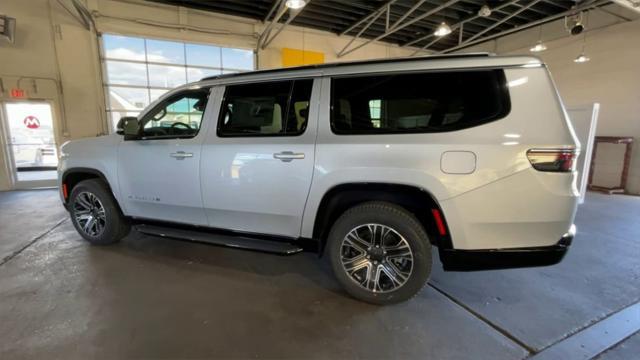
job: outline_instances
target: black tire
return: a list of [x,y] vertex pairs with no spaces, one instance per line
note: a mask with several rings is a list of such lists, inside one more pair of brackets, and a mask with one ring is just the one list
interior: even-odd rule
[[[73,225],[81,236],[92,244],[97,245],[106,245],[116,243],[124,237],[130,232],[130,223],[123,215],[119,207],[107,186],[102,180],[96,179],[88,179],[80,182],[73,188],[69,198],[69,203],[68,207]],[[87,225],[88,221],[78,218],[82,211],[86,212],[87,199],[94,200],[91,196],[95,196],[96,201],[89,201],[92,206],[87,215],[91,215],[94,222],[99,224],[92,227],[88,230],[84,230],[84,225]]]
[[[392,304],[408,300],[417,294],[425,285],[430,275],[432,263],[431,247],[427,234],[419,222],[412,214],[402,207],[387,202],[368,202],[354,207],[343,213],[336,221],[332,227],[327,240],[329,259],[335,276],[349,294],[359,300],[378,305]],[[412,261],[406,261],[403,269],[407,269],[406,264],[412,263],[410,271],[403,273],[409,275],[402,279],[406,282],[392,289],[389,284],[397,285],[385,274],[378,277],[387,288],[380,287],[375,291],[368,288],[372,283],[364,280],[365,285],[358,282],[355,277],[363,278],[358,274],[350,275],[343,264],[343,252],[350,253],[354,250],[358,252],[357,248],[349,245],[343,245],[344,238],[354,230],[358,232],[369,229],[365,224],[378,224],[391,229],[396,232],[388,232],[378,237],[382,243],[401,241],[400,237],[405,240],[403,247],[406,249],[406,243],[411,250]],[[389,270],[388,264],[391,260],[385,255],[368,251],[365,255],[357,254],[360,263],[369,261],[369,268],[384,267]],[[392,247],[379,246],[385,250]],[[389,233],[395,234],[389,240]],[[366,260],[361,257],[369,255]],[[363,233],[362,240],[367,236]],[[372,263],[375,257],[376,265]],[[370,232],[376,233],[376,230]]]

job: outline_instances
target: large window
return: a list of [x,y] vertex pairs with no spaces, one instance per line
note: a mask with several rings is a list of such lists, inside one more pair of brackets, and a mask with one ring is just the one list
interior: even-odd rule
[[105,89],[107,110],[114,128],[121,116],[137,116],[150,103],[169,90],[185,83],[196,81],[208,76],[252,70],[255,68],[253,50],[226,48],[207,45],[105,34],[102,36],[103,52],[103,64],[105,71]]
[[472,71],[434,72],[428,73],[388,75],[336,78],[332,79],[332,98],[331,127],[336,134],[361,134],[435,132],[458,130],[486,123],[506,116],[510,110],[509,97],[503,70],[478,70]]
[[284,81],[233,85],[227,86],[225,92],[225,100],[222,106],[218,127],[218,135],[223,136],[271,136],[298,135],[303,133],[307,125],[309,106],[313,80],[306,80]]

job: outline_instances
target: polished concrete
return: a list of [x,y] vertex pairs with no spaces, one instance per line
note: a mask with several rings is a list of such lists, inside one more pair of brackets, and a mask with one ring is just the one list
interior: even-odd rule
[[[68,220],[58,224],[66,215],[53,191],[0,192],[0,248],[3,262],[0,266],[0,358],[113,358],[134,357],[309,358],[522,359],[544,350],[640,300],[640,224],[640,198],[589,194],[577,217],[578,237],[563,264],[544,268],[461,273],[434,272],[429,285],[412,301],[394,306],[376,307],[347,298],[332,276],[328,266],[311,254],[282,257],[153,237],[133,233],[120,244],[107,247],[90,246],[78,236]],[[600,355],[604,359],[620,359],[638,349],[638,336],[634,335]]]

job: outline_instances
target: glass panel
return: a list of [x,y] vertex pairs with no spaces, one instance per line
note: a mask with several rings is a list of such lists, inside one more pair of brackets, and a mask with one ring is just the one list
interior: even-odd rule
[[174,64],[185,64],[184,51],[185,51],[183,43],[166,41],[152,40],[147,40],[147,62],[154,62]]
[[200,68],[188,68],[187,70],[187,74],[188,82],[192,82],[201,80],[205,77],[213,76],[221,74],[221,70],[208,69]]
[[[331,125],[335,133],[342,134],[436,132],[457,130],[480,125],[504,117],[510,110],[509,96],[502,70],[468,71],[446,72],[340,78],[332,80],[332,102]],[[411,86],[411,84],[429,84],[430,86]]]
[[186,44],[187,60],[187,64],[190,65],[213,67],[222,67],[221,62],[221,53],[219,47],[203,45],[191,44]]
[[154,65],[149,65],[149,86],[168,88],[173,88],[186,83],[186,71],[185,67],[172,66]]
[[175,96],[152,110],[144,119],[144,132],[146,137],[167,137],[194,136],[198,133],[210,90],[206,89]]
[[107,81],[109,84],[130,85],[147,86],[147,80],[146,65],[142,64],[116,61],[106,61],[107,73]]
[[114,110],[118,111],[123,110],[131,110],[135,111],[144,109],[149,103],[149,94],[147,89],[130,88],[111,86],[106,89],[109,97],[109,102],[110,110]]
[[129,37],[105,34],[102,38],[106,58],[117,59],[130,60],[145,61],[145,57],[144,40],[140,38]]
[[249,50],[226,48],[222,48],[222,64],[223,68],[237,69],[244,70],[254,70],[254,58],[253,51]]
[[162,89],[150,89],[150,101],[152,102],[156,100],[161,96],[170,90]]
[[[49,179],[49,173],[38,173],[42,171],[51,171],[56,169],[58,162],[57,149],[55,144],[51,106],[47,103],[8,103],[6,107],[9,132],[9,137],[15,168],[17,172],[18,181],[39,180]],[[21,177],[21,172],[37,171],[26,177]]]
[[295,82],[289,81],[283,81],[266,83],[233,85],[227,87],[225,95],[225,102],[222,107],[223,111],[219,120],[219,134],[225,136],[293,135],[302,133],[306,127],[308,108],[311,91],[312,80],[300,80]]

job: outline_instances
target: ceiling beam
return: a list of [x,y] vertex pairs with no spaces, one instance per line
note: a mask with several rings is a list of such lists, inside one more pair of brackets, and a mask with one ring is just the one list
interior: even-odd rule
[[475,39],[488,32],[510,19],[524,11],[531,8],[533,6],[541,1],[542,0],[532,0],[528,5],[524,6],[515,12],[494,24],[488,27],[482,31],[477,33],[468,39],[467,39],[462,43],[464,44],[474,40]]
[[[464,24],[472,21],[478,18],[482,18],[482,16],[476,14],[455,24],[451,26],[452,30],[458,29],[458,28],[463,26]],[[435,36],[433,33],[431,33],[411,41],[402,45],[401,47],[410,46],[419,42]],[[425,50],[432,45],[443,38],[438,36],[437,38],[412,54],[414,55],[421,51]],[[499,10],[505,7],[513,5],[521,0],[512,0],[499,6],[491,11]]]
[[[289,9],[289,15],[285,23],[280,26],[277,30],[273,36],[269,36],[271,33],[267,33],[262,42],[260,48],[264,50],[283,30],[287,26],[304,10],[304,7],[300,9]],[[312,0],[307,0],[307,6],[311,1]],[[287,6],[284,6],[285,11],[287,10]]]
[[437,53],[449,53],[464,48],[491,40],[524,30],[556,20],[575,13],[601,7],[602,6],[611,3],[611,0],[595,0],[570,9],[545,18],[525,24],[521,26],[507,30],[471,41],[466,42],[462,44],[448,48]]
[[370,13],[355,23],[350,26],[346,29],[342,31],[339,35],[344,35],[350,32],[373,17],[387,10],[387,6],[392,4],[393,3],[398,0],[389,0],[389,1],[374,11]]
[[266,16],[264,17],[262,22],[265,23],[271,16],[281,4],[283,0],[274,0],[273,4]]
[[382,34],[372,39],[369,39],[363,43],[356,46],[348,50],[344,49],[337,54],[338,57],[342,57],[367,45],[374,41],[382,40],[383,38],[409,26],[434,14],[438,12],[459,1],[460,0],[450,0],[445,3],[430,10],[410,20],[400,24],[395,24],[395,26]]

